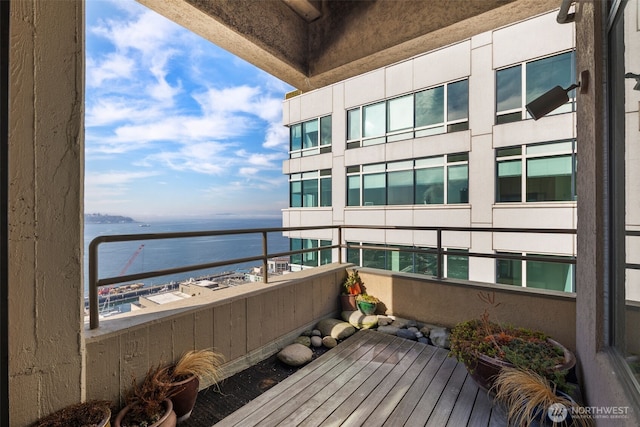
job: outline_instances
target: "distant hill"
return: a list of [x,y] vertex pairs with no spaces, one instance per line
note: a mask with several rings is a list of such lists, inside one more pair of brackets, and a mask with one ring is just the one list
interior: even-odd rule
[[106,215],[97,213],[95,214],[85,214],[84,219],[86,224],[87,223],[101,224],[108,223],[132,223],[137,221],[129,217],[116,215]]

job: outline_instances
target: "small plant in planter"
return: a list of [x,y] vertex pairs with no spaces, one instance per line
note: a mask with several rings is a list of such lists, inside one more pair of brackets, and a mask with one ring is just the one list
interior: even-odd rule
[[450,338],[451,342],[451,355],[455,357],[466,366],[472,377],[481,386],[487,389],[491,388],[495,376],[505,367],[515,367],[534,372],[545,377],[562,389],[568,387],[565,379],[568,372],[575,364],[575,357],[569,350],[539,331],[490,322],[486,310],[481,318],[459,323],[452,330]]
[[357,270],[354,269],[351,273],[349,273],[345,281],[342,286],[341,303],[342,307],[342,311],[353,311],[357,310],[356,301],[356,297],[362,293],[362,288],[363,284],[362,280],[359,275]]
[[126,397],[126,405],[118,414],[114,423],[114,427],[175,427],[177,418],[173,408],[173,404],[169,398],[171,393],[171,384],[169,376],[166,369],[160,366],[150,368],[142,382],[138,383],[134,377],[132,380],[132,386]]
[[32,427],[108,427],[110,423],[112,401],[104,400],[91,400],[85,402],[74,404],[61,409],[37,421]]
[[220,375],[220,368],[224,361],[223,356],[211,349],[204,349],[200,350],[194,350],[185,352],[176,363],[162,369],[162,374],[159,378],[169,385],[169,396],[172,401],[174,410],[179,423],[189,418],[196,401],[200,383],[205,383],[209,385],[215,384],[219,381]]
[[585,414],[585,411],[573,410],[570,409],[580,407],[569,395],[558,390],[556,385],[540,374],[527,370],[504,367],[496,377],[492,389],[496,394],[496,398],[503,401],[507,405],[509,425],[527,426],[538,425],[571,425],[587,427],[593,425],[593,420],[588,415],[572,418],[571,413]]
[[356,300],[358,307],[363,314],[368,315],[374,314],[376,310],[379,299],[372,295],[364,293],[357,296]]

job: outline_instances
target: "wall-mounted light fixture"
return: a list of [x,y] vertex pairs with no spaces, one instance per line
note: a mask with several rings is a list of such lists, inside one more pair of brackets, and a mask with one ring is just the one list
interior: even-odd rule
[[588,89],[589,72],[585,70],[581,72],[580,82],[570,85],[568,88],[564,89],[560,86],[556,86],[539,97],[524,106],[535,121],[569,101],[568,92],[579,87],[580,87],[580,93],[586,93]]
[[631,79],[635,79],[636,81],[636,83],[634,87],[633,86],[633,90],[640,91],[640,74],[638,74],[630,73],[630,72],[625,74],[625,78]]

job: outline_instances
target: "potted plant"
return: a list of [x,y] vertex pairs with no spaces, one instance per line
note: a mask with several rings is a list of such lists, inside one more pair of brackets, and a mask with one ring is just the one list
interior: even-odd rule
[[500,324],[489,321],[487,311],[480,318],[459,323],[452,329],[450,337],[451,345],[451,355],[455,357],[466,366],[473,379],[482,387],[486,389],[491,389],[494,379],[504,367],[515,367],[532,371],[545,377],[562,389],[567,385],[565,379],[568,372],[575,364],[575,356],[569,350],[540,331]]
[[177,422],[177,418],[173,409],[173,405],[170,399],[171,386],[166,369],[160,366],[150,368],[143,381],[139,384],[134,377],[132,380],[132,386],[126,397],[126,405],[118,414],[114,422],[114,427],[175,427]]
[[[588,426],[592,425],[592,418],[583,411],[576,409],[580,406],[567,394],[558,389],[556,385],[543,376],[533,371],[506,367],[499,372],[495,379],[492,389],[496,394],[496,398],[504,402],[507,407],[507,414],[509,425],[525,426],[540,425],[567,425]],[[574,413],[582,414],[578,417],[572,417]]]
[[362,294],[362,289],[363,283],[359,275],[357,270],[354,269],[351,273],[348,274],[347,278],[343,284],[342,287],[341,301],[342,311],[357,311],[356,300],[356,296]]
[[224,361],[223,356],[211,349],[204,349],[200,350],[194,350],[185,352],[176,363],[162,369],[158,377],[158,381],[163,381],[162,385],[169,388],[169,397],[173,404],[173,409],[176,414],[178,423],[179,423],[189,418],[194,407],[196,401],[200,383],[205,383],[211,385],[217,383],[219,379],[220,367]]
[[356,297],[356,300],[358,308],[363,314],[367,315],[371,315],[375,313],[379,300],[375,296],[363,293]]
[[85,402],[74,404],[61,409],[39,420],[32,427],[73,427],[77,426],[96,427],[110,427],[111,408],[112,402],[105,400],[91,400]]

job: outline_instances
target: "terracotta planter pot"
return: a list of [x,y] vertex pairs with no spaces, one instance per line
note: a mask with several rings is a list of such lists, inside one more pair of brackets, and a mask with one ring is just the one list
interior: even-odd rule
[[199,387],[199,380],[197,376],[193,375],[192,376],[180,382],[172,383],[171,400],[173,404],[173,409],[176,414],[178,423],[185,421],[189,418],[194,408],[198,393]]
[[[493,385],[495,376],[497,376],[503,367],[514,367],[514,365],[503,360],[484,355],[480,355],[475,361],[474,366],[466,366],[469,373],[479,386],[489,391]],[[575,365],[576,359],[572,352],[554,340],[548,338],[548,341],[556,347],[562,350],[564,354],[564,363],[555,366],[554,370],[562,371],[571,369]]]
[[[173,405],[170,399],[165,399],[165,406],[166,410],[162,417],[156,422],[150,425],[149,427],[175,427],[177,423],[177,418],[175,413],[173,410]],[[114,427],[127,427],[122,422],[124,418],[131,408],[129,404],[119,412],[114,422]]]
[[342,311],[355,311],[358,309],[356,303],[356,297],[355,295],[347,294],[341,294],[340,297],[342,309]]

